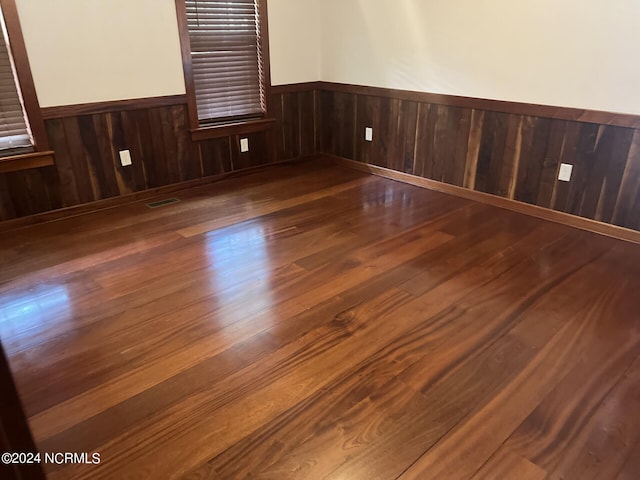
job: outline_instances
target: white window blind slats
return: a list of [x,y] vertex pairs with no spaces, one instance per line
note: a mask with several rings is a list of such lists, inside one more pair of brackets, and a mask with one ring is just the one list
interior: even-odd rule
[[2,32],[0,32],[0,151],[4,151],[12,149],[24,149],[32,146],[33,142],[26,118],[11,60],[7,45],[6,30],[2,24]]
[[259,116],[264,113],[264,96],[258,2],[250,0],[230,0],[224,1],[202,0],[186,0],[188,28],[191,46],[192,66],[198,115],[199,120],[204,123],[249,116]]

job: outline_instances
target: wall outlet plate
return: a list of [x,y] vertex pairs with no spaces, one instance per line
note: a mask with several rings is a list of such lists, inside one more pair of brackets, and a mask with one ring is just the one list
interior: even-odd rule
[[568,164],[561,163],[559,171],[558,180],[565,182],[569,182],[571,180],[573,168],[573,166],[574,165]]
[[373,129],[370,127],[366,127],[365,130],[365,140],[369,142],[372,142],[373,140]]
[[122,166],[128,166],[132,165],[132,161],[130,151],[128,150],[124,150],[119,152],[120,160]]
[[249,151],[249,139],[247,138],[242,138],[240,141],[240,147],[241,153],[245,153]]

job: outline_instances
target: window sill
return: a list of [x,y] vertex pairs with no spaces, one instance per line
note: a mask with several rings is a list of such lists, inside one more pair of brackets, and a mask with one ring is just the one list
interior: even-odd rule
[[207,126],[189,130],[191,133],[191,139],[194,141],[200,141],[209,139],[220,138],[235,135],[239,135],[260,132],[268,130],[275,123],[275,119],[261,119],[257,120],[254,120],[231,123],[213,126]]
[[43,151],[5,157],[0,157],[0,173],[4,173],[30,169],[54,165],[54,151]]

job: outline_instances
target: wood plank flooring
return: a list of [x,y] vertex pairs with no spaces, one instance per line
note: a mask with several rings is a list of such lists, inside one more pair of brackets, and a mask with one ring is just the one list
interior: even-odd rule
[[140,203],[10,232],[0,239],[0,333],[37,444],[42,452],[99,452],[101,464],[44,465],[50,479],[405,479],[640,479],[640,247],[623,242],[317,161],[276,167],[176,194],[181,202],[153,210]]

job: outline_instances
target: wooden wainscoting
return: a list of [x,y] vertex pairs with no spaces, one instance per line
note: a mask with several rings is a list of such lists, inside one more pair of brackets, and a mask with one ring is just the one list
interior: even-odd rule
[[274,136],[275,158],[297,158],[317,154],[319,150],[316,123],[317,102],[319,93],[315,88],[315,84],[300,84],[301,88],[297,89],[295,85],[278,87],[272,87],[272,96],[273,102],[270,106],[270,110],[277,121]]
[[[179,103],[179,97],[159,97],[155,104],[152,99],[73,106],[46,110],[46,129],[56,160],[53,166],[0,174],[0,221],[9,220],[81,205],[92,204],[106,199],[131,201],[131,194],[210,177],[300,157],[315,153],[315,92],[274,93],[270,99],[271,115],[275,120],[269,130],[241,135],[249,138],[250,152],[240,153],[238,135],[193,142],[189,133],[186,103]],[[121,167],[118,152],[126,149],[131,151],[133,166]]]
[[[269,114],[275,121],[267,132],[249,133],[251,153],[240,154],[238,135],[193,142],[189,135],[186,106],[178,97],[162,97],[156,106],[150,99],[116,105],[95,104],[84,109],[79,106],[45,112],[47,132],[56,156],[56,166],[0,174],[0,221],[108,199],[113,199],[148,190],[211,177],[256,166],[323,153],[368,164],[608,224],[640,231],[640,128],[640,117],[610,113],[321,82],[273,86],[269,98]],[[556,180],[560,162],[574,165],[572,182],[567,183]],[[127,148],[131,150],[135,165],[125,168],[119,166],[118,150]],[[374,127],[373,143],[364,141],[364,127]]]
[[[519,105],[521,113],[507,113],[477,108],[491,103],[469,99],[466,108],[462,97],[432,96],[427,98],[440,103],[425,103],[424,94],[363,87],[322,83],[318,95],[319,149],[325,153],[430,179],[635,230],[640,230],[640,130],[615,124],[634,124],[632,116],[580,111],[579,118],[601,118],[609,124],[600,124],[569,120],[578,114],[570,108],[568,113],[556,108],[514,104],[507,109],[516,112]],[[557,180],[560,163],[574,164],[572,181],[568,183]],[[364,140],[365,127],[373,127],[374,133],[373,143]],[[534,111],[556,118],[531,115]],[[504,102],[496,102],[505,111]]]

